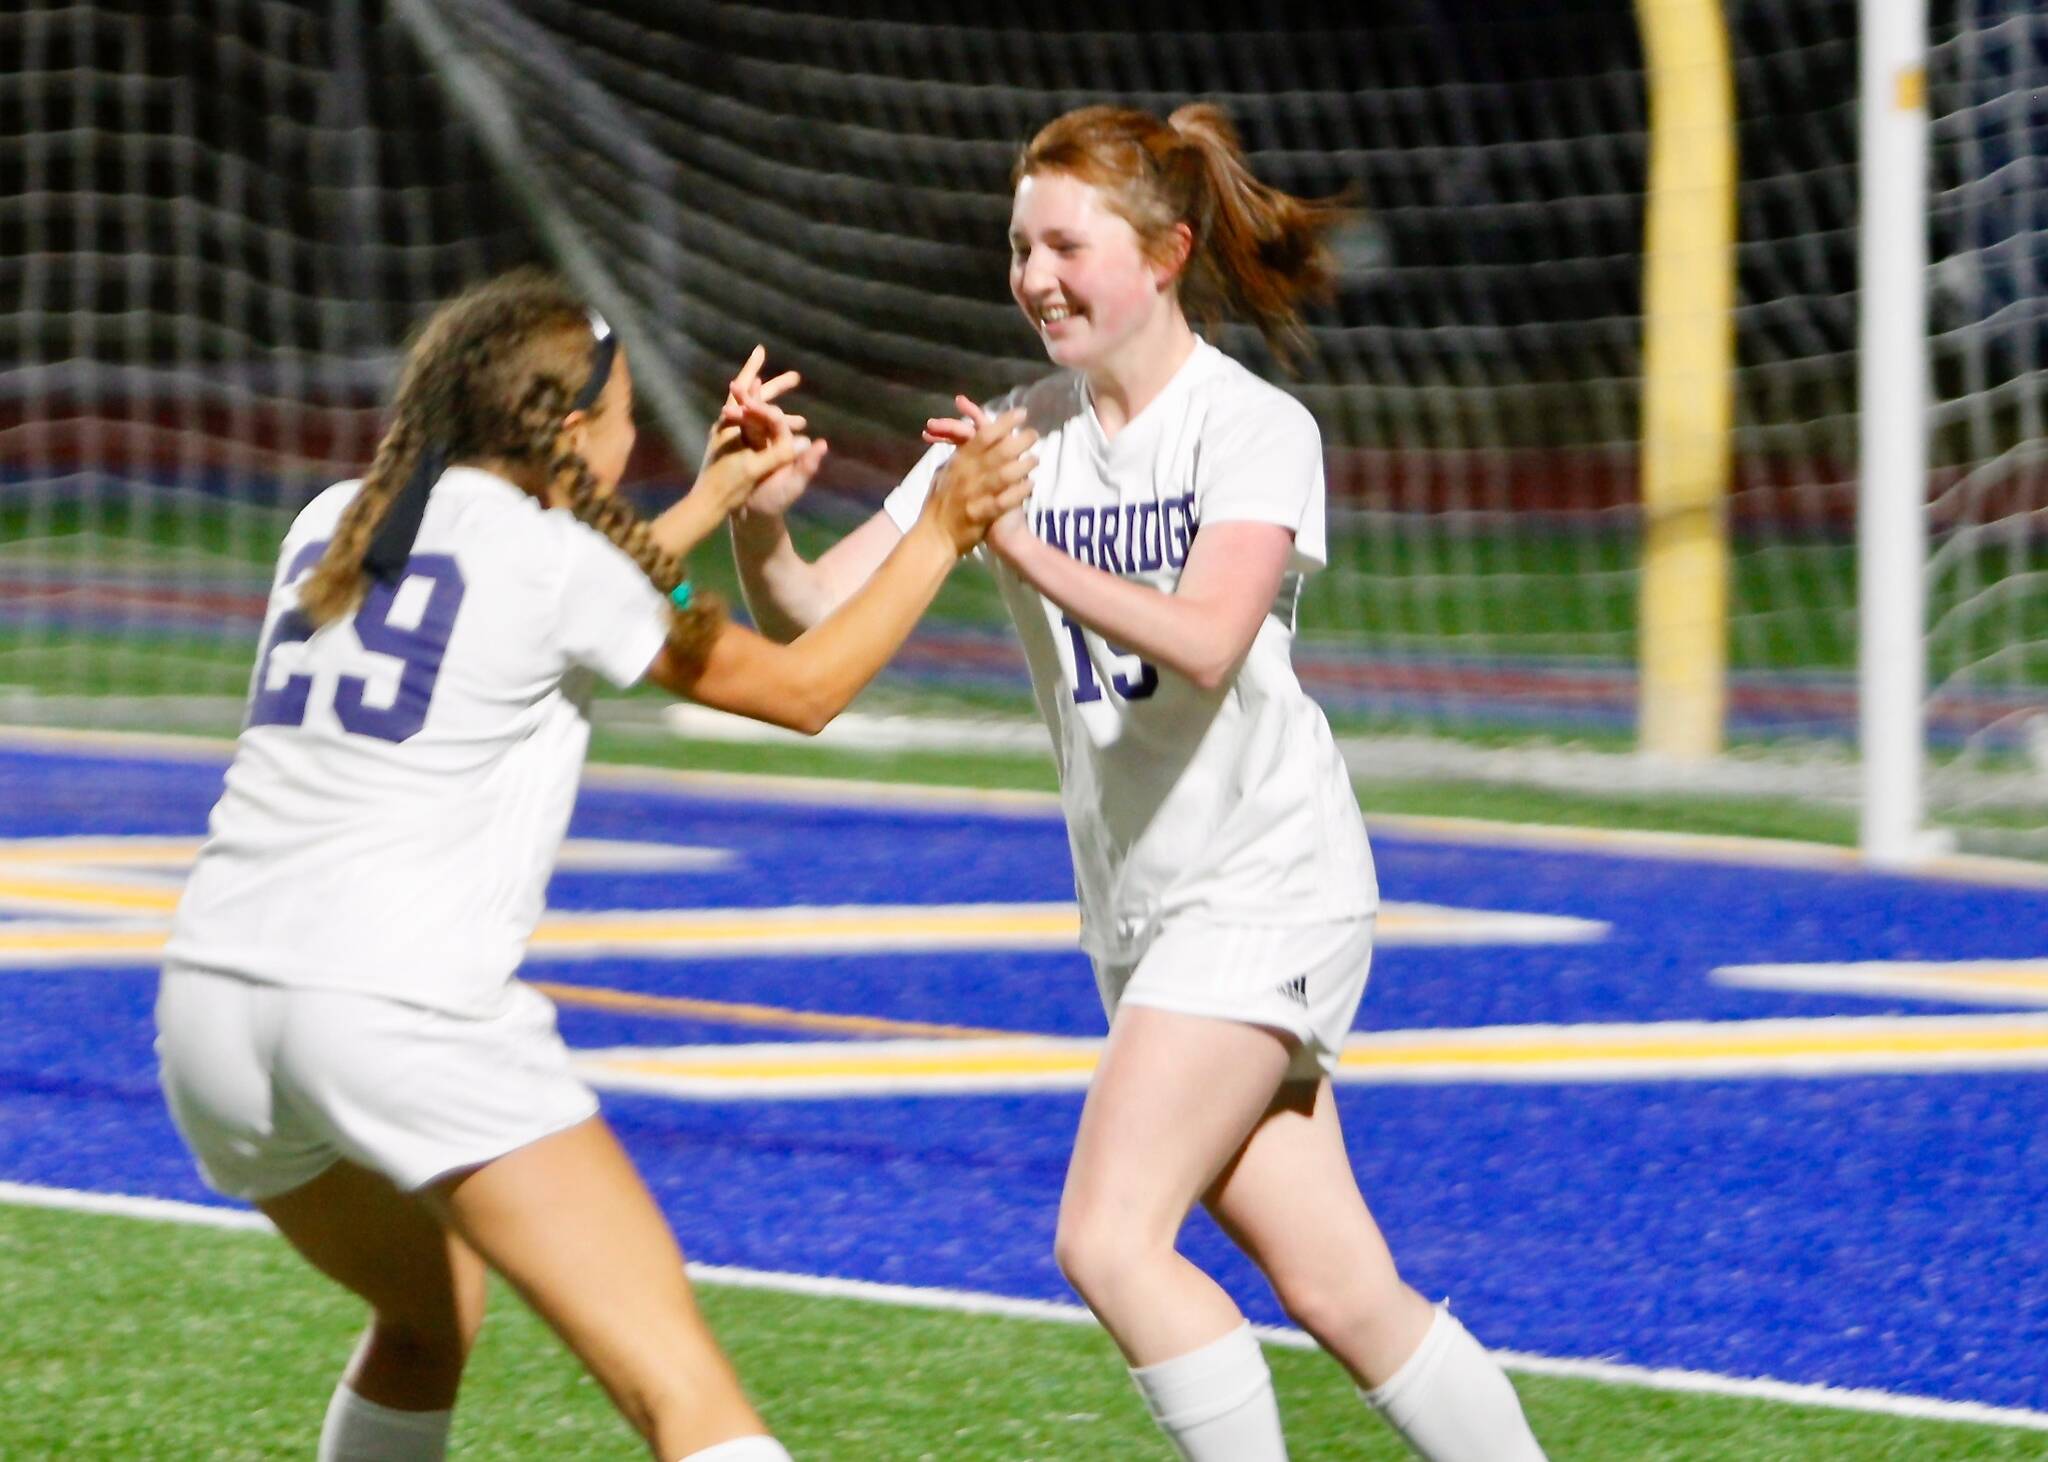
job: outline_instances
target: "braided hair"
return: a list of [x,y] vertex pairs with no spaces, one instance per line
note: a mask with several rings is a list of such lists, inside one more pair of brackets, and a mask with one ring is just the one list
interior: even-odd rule
[[[549,496],[624,551],[665,595],[686,578],[685,562],[654,544],[647,525],[624,500],[597,482],[586,460],[569,446],[561,427],[593,372],[593,327],[588,309],[558,278],[539,270],[521,269],[475,286],[443,304],[426,320],[409,349],[394,402],[393,420],[324,554],[300,593],[300,607],[318,627],[344,616],[360,602],[370,573],[365,560],[395,501],[424,465],[437,476],[436,462],[492,461],[542,468]],[[674,614],[668,646],[681,659],[700,662],[726,617],[716,595],[699,594]],[[593,413],[606,409],[601,399],[586,408]]]

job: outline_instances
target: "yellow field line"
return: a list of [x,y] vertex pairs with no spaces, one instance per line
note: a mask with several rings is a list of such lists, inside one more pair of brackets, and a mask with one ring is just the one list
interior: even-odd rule
[[768,939],[808,943],[850,939],[1035,937],[1069,939],[1078,937],[1078,915],[1070,905],[1052,905],[1041,911],[1025,908],[986,911],[938,906],[922,909],[882,912],[853,909],[771,909],[745,913],[721,910],[662,916],[553,916],[543,921],[532,940],[535,948],[625,941],[637,946],[667,943],[739,943]]
[[1906,975],[1903,979],[1928,980],[1929,984],[1942,987],[2001,989],[2013,989],[2033,993],[2048,991],[2048,973],[2001,973],[1987,972],[1953,976],[1936,976]]
[[1079,1046],[1047,1042],[1042,1048],[1023,1043],[1001,1051],[962,1047],[962,1053],[891,1051],[861,1055],[838,1052],[779,1060],[750,1060],[709,1057],[686,1060],[606,1056],[595,1061],[607,1071],[651,1076],[710,1077],[741,1080],[937,1076],[1047,1075],[1092,1072],[1100,1053],[1092,1044]]
[[75,954],[85,956],[96,954],[119,955],[159,953],[167,941],[169,933],[165,929],[105,930],[78,931],[46,928],[14,929],[0,922],[0,964],[10,955]]
[[722,1024],[871,1037],[977,1040],[1018,1037],[1021,1032],[876,1017],[830,1014],[757,1004],[641,994],[613,989],[533,981],[533,987],[562,1005],[707,1021]]
[[2048,1051],[2048,1030],[2037,1026],[2015,1029],[1894,1026],[1886,1029],[1806,1029],[1776,1033],[1700,1033],[1681,1036],[1609,1036],[1584,1040],[1548,1038],[1528,1041],[1483,1040],[1374,1044],[1346,1049],[1339,1061],[1345,1067],[1373,1068],[1444,1064],[1489,1065],[1529,1065],[1559,1062],[1689,1061],[1802,1056],[1905,1055]]
[[26,902],[56,905],[67,911],[108,911],[169,914],[174,910],[180,894],[179,888],[104,882],[87,883],[30,877],[0,877],[0,902]]
[[[658,952],[751,944],[821,946],[900,940],[906,943],[1024,939],[1066,942],[1076,938],[1077,917],[1071,906],[1051,905],[1042,912],[1028,909],[989,911],[940,908],[873,914],[857,910],[772,909],[739,915],[725,910],[678,916],[550,917],[542,921],[531,942],[537,952],[610,947]],[[0,962],[12,954],[115,954],[160,948],[167,936],[163,930],[133,931],[104,928],[10,930],[0,922]],[[122,909],[169,914],[175,906],[175,892],[80,886],[72,902],[104,913]],[[47,893],[60,885],[0,879],[0,900],[12,890],[24,896],[37,888]]]
[[[1629,1035],[1604,1026],[1577,1036],[1563,1028],[1447,1033],[1440,1039],[1409,1031],[1357,1036],[1340,1057],[1340,1068],[1349,1073],[1443,1067],[1483,1071],[1562,1065],[1587,1067],[1661,1064],[1672,1067],[1731,1061],[1811,1058],[1981,1056],[2048,1052],[2048,1025],[1955,1024],[1954,1017],[1906,1018],[1876,1026],[1841,1027],[1819,1018],[1793,1029],[1755,1029],[1779,1022],[1729,1023],[1728,1030]],[[725,1053],[712,1049],[633,1055],[615,1051],[585,1054],[585,1061],[607,1072],[652,1077],[747,1081],[1086,1075],[1095,1066],[1101,1045],[1097,1041],[1013,1036],[1011,1044],[993,1049],[986,1044],[857,1050],[807,1047]]]
[[59,838],[47,839],[0,840],[0,865],[66,866],[100,864],[130,866],[182,866],[191,863],[202,843],[199,838]]

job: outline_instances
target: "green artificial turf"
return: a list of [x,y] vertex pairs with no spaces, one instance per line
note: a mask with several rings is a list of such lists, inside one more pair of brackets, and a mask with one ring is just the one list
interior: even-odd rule
[[[306,1457],[361,1320],[361,1306],[310,1270],[272,1235],[0,1205],[0,1457],[249,1460]],[[1094,1327],[706,1285],[702,1304],[762,1411],[797,1458],[810,1462],[1168,1461],[1110,1344]],[[1554,1458],[1597,1462],[1806,1462],[1832,1458],[2017,1459],[2048,1456],[2042,1433],[1523,1374],[1516,1379],[1532,1421]],[[457,1414],[450,1455],[470,1459],[636,1459],[645,1455],[596,1387],[529,1312],[497,1286]],[[1268,1347],[1295,1460],[1398,1459],[1406,1454],[1327,1359],[1313,1351]]]

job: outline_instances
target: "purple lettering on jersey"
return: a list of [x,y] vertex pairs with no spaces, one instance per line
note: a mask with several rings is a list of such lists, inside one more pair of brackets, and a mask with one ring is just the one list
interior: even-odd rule
[[[354,617],[356,633],[364,651],[397,659],[401,668],[393,704],[379,708],[366,703],[367,679],[346,675],[339,678],[334,697],[334,712],[345,730],[398,744],[422,730],[457,614],[467,587],[454,556],[416,552],[409,558],[401,584],[372,583]],[[424,578],[431,585],[417,628],[403,628],[388,621],[399,588],[412,578]]]
[[[315,630],[310,618],[296,607],[280,613],[269,640],[258,655],[254,671],[246,723],[250,727],[272,725],[295,726],[301,724],[306,713],[312,678],[304,674],[290,675],[274,688],[268,686],[270,659],[281,644],[307,641]],[[318,564],[327,546],[327,539],[305,544],[294,557],[279,583],[288,586]]]
[[1124,554],[1126,565],[1126,572],[1134,574],[1140,571],[1138,538],[1136,525],[1139,508],[1137,504],[1126,505],[1124,512]]
[[304,545],[294,557],[281,582],[288,584],[317,566],[328,545],[328,540],[317,540]]
[[[1128,702],[1147,699],[1155,693],[1160,682],[1157,668],[1149,662],[1138,659],[1138,677],[1134,681],[1120,669],[1113,671],[1111,681],[1118,694]],[[1123,652],[1111,647],[1113,652],[1128,658],[1127,652]]]
[[1162,506],[1155,500],[1138,505],[1136,522],[1136,537],[1132,555],[1139,560],[1137,569],[1147,572],[1159,569],[1163,563]]
[[1093,540],[1095,512],[1094,508],[1082,507],[1073,510],[1071,525],[1071,556],[1093,565],[1095,561],[1094,544]]
[[1078,704],[1091,703],[1102,699],[1102,689],[1095,675],[1089,649],[1082,628],[1069,617],[1062,614],[1061,621],[1068,631],[1073,652],[1073,701]]
[[1175,569],[1183,565],[1194,533],[1193,494],[1189,493],[1163,504],[1165,549],[1166,562]]
[[1113,505],[1100,509],[1097,526],[1097,551],[1100,567],[1106,571],[1120,574],[1125,570],[1118,548],[1121,514],[1118,508]]
[[1067,512],[1047,509],[1039,514],[1038,536],[1049,545],[1068,553]]

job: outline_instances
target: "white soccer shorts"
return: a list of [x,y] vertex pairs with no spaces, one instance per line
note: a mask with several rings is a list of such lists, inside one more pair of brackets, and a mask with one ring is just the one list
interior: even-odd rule
[[1161,927],[1134,964],[1095,963],[1096,980],[1106,1013],[1112,1021],[1120,1004],[1129,1003],[1278,1029],[1299,1044],[1286,1080],[1310,1080],[1333,1072],[1365,989],[1371,962],[1374,916],[1297,925],[1244,925],[1180,917]]
[[595,1095],[573,1072],[548,999],[516,981],[505,1012],[488,1019],[469,1019],[368,995],[278,986],[173,965],[164,971],[157,1004],[159,1076],[174,1120],[210,1186],[227,1196],[258,1201],[299,1188],[342,1157],[388,1177],[400,1190],[415,1191],[450,1173],[479,1165],[588,1118],[598,1110]]

